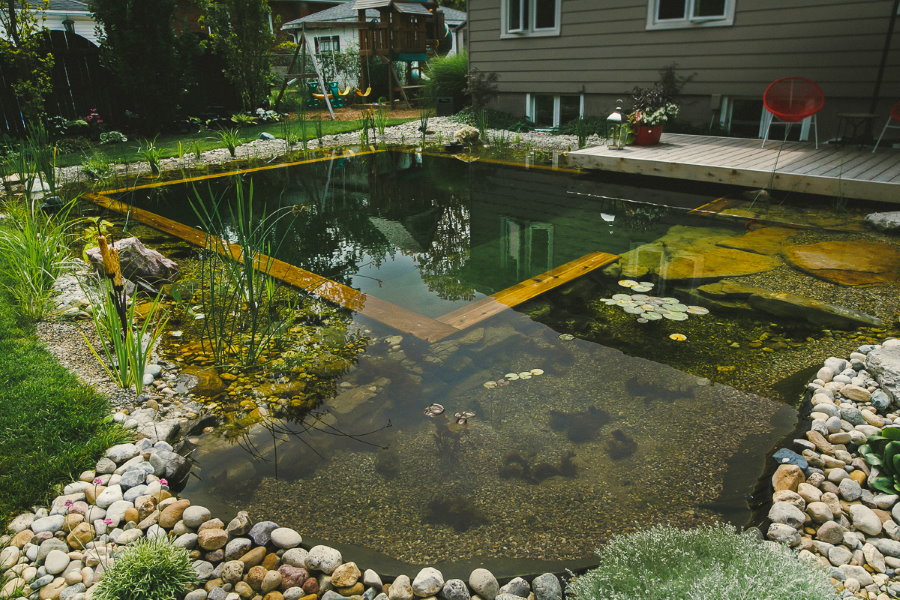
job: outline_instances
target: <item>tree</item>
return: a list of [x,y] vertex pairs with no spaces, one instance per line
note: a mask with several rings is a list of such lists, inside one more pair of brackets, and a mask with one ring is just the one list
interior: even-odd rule
[[271,67],[270,49],[274,42],[270,21],[271,11],[267,0],[205,0],[201,23],[209,27],[211,44],[221,56],[225,64],[223,72],[228,80],[237,87],[244,110],[249,110],[262,106],[268,95]]
[[176,0],[92,0],[92,7],[98,26],[102,60],[114,75],[116,91],[124,106],[136,115],[138,124],[149,130],[172,122],[177,113],[182,95],[182,76],[184,66],[178,52],[179,47],[173,30]]
[[17,100],[19,108],[25,120],[35,119],[43,115],[46,96],[52,91],[52,71],[54,63],[54,57],[45,44],[46,39],[38,11],[47,7],[48,0],[36,3],[25,0],[2,0],[0,7],[0,26],[8,35],[0,38],[0,64],[10,76],[12,90]]
[[439,0],[439,4],[451,8],[465,12],[467,9],[467,0]]

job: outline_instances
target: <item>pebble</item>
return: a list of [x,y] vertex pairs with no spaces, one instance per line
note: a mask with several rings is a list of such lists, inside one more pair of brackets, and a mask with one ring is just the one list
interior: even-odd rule
[[[339,566],[344,562],[340,553],[337,549],[322,545],[317,545],[310,549],[305,563],[307,568],[316,571],[320,571],[329,575]],[[390,600],[398,600],[393,598]]]
[[558,577],[551,573],[544,573],[533,580],[531,585],[535,596],[535,600],[563,600],[562,588]]
[[181,516],[186,526],[196,530],[201,525],[212,518],[210,510],[202,506],[189,506],[184,511]]
[[440,594],[440,597],[444,600],[471,600],[471,595],[464,581],[460,579],[450,579],[445,582]]
[[444,587],[444,579],[442,573],[438,570],[432,567],[426,567],[421,569],[412,582],[413,593],[420,598],[427,598],[435,595]]
[[280,527],[277,524],[271,521],[260,521],[252,526],[247,534],[257,546],[266,546],[271,540],[271,533]]
[[270,532],[271,543],[277,547],[283,549],[290,549],[299,546],[302,541],[301,535],[293,529],[280,527],[273,530]]
[[[388,590],[388,596],[389,600],[413,600],[414,594],[409,577],[401,574],[395,578],[394,582],[390,586]],[[325,600],[324,595],[322,600]]]
[[51,550],[44,560],[44,566],[48,574],[56,575],[62,573],[70,563],[70,559],[67,553],[59,550]]
[[468,581],[470,588],[474,591],[477,596],[483,600],[494,600],[499,592],[499,584],[496,578],[488,569],[479,568],[472,571]]
[[881,533],[882,529],[882,523],[878,516],[869,508],[860,504],[855,504],[850,506],[849,510],[853,526],[860,531],[869,535],[877,535]]

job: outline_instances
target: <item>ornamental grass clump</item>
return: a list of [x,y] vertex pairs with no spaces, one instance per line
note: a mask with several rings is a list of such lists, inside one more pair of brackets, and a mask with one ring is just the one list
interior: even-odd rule
[[195,584],[197,580],[187,550],[173,545],[164,538],[143,538],[132,544],[116,555],[114,564],[103,576],[97,585],[92,596],[94,600],[172,600],[182,597],[189,586]]
[[824,568],[819,564],[802,560],[785,547],[759,541],[753,536],[740,533],[731,525],[702,526],[688,531],[669,526],[658,525],[646,530],[615,537],[597,551],[600,566],[571,581],[567,589],[575,600],[822,600],[837,600],[837,595]]

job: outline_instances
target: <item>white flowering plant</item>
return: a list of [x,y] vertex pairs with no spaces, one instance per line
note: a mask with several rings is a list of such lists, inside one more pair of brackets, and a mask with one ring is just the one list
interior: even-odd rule
[[633,102],[633,109],[628,118],[633,125],[655,126],[662,125],[677,117],[680,109],[659,83],[650,88],[635,87],[632,92]]

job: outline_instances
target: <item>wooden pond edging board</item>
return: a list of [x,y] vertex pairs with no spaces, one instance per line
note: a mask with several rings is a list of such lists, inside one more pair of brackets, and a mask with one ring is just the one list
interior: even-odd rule
[[664,134],[660,145],[647,147],[629,146],[621,150],[609,149],[604,145],[573,151],[568,155],[571,162],[581,168],[768,189],[895,203],[900,203],[900,152],[886,147],[873,154],[870,149],[858,149],[851,146],[838,147],[822,145],[817,150],[811,142],[786,142],[780,152],[782,141],[770,140],[763,149],[760,139],[749,139],[681,134]]
[[608,264],[618,260],[619,256],[602,252],[594,252],[550,270],[441,316],[437,320],[460,330],[464,330],[501,312],[524,302]]
[[[415,312],[382,300],[277,259],[261,255],[257,259],[258,264],[267,266],[271,275],[289,284],[305,290],[315,295],[355,311],[384,324],[427,341],[435,341],[458,332],[455,328]],[[108,197],[97,194],[86,194],[85,198],[104,208],[125,214],[145,224],[195,245],[205,248],[209,247],[208,236],[202,231],[148,211],[134,207]],[[241,250],[236,246],[228,244],[229,251],[239,259]],[[219,252],[225,252],[225,244],[220,239],[215,250]]]

